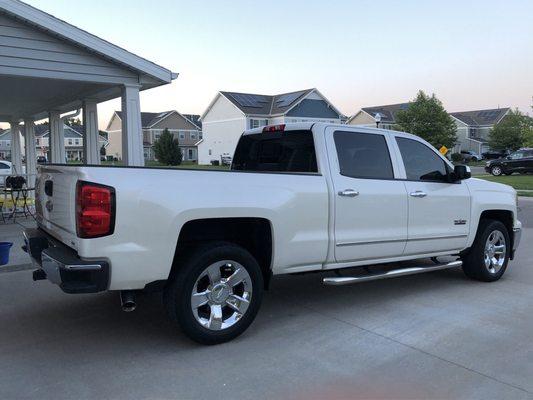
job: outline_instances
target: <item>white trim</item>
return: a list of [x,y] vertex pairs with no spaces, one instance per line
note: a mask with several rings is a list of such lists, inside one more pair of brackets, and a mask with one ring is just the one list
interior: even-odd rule
[[172,80],[177,78],[177,74],[167,69],[147,60],[125,50],[102,39],[40,10],[24,3],[18,0],[0,0],[0,9],[13,16],[46,31],[51,34],[59,37],[63,40],[73,43],[130,68],[151,76],[165,83],[170,83]]
[[[247,118],[247,116],[243,116],[243,117],[227,119],[222,120],[210,121],[203,122],[203,125],[207,125],[215,123],[225,122],[234,121],[242,121],[242,120]],[[263,118],[265,118],[264,116]]]

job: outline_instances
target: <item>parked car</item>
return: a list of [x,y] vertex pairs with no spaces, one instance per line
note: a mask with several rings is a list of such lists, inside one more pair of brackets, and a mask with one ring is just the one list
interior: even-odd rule
[[478,161],[482,160],[483,157],[477,153],[476,153],[473,151],[466,151],[464,150],[460,152],[463,158],[464,162]]
[[47,163],[47,158],[44,156],[38,156],[37,158],[37,162],[38,164],[42,164]]
[[[432,146],[417,136],[389,130],[320,123],[302,123],[253,129],[244,133],[239,141],[230,170],[175,170],[148,168],[40,165],[36,192],[36,214],[38,229],[24,230],[26,248],[38,269],[33,274],[35,280],[49,279],[67,293],[120,292],[124,311],[135,310],[137,292],[161,290],[168,314],[190,338],[205,344],[221,343],[235,338],[251,324],[259,309],[264,289],[269,287],[272,275],[312,272],[338,271],[323,278],[323,284],[342,285],[451,268],[462,267],[468,277],[487,282],[500,280],[513,256],[521,238],[521,224],[517,218],[516,191],[509,186],[471,178],[469,168],[461,165],[455,167]],[[369,269],[372,265],[403,261],[401,267]],[[438,262],[434,257],[453,256],[451,261]],[[344,268],[361,268],[353,277]],[[432,258],[437,263],[417,261],[414,266],[408,262]]]
[[510,153],[503,151],[496,151],[490,150],[486,152],[483,152],[482,154],[483,158],[489,160],[494,159],[498,159],[506,156]]
[[523,148],[503,158],[492,160],[486,163],[485,170],[495,176],[499,176],[503,174],[508,175],[517,172],[523,174],[533,172],[533,148]]

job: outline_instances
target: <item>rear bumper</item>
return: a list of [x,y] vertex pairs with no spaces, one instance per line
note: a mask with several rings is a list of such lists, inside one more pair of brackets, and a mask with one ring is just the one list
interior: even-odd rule
[[109,283],[110,270],[109,263],[105,260],[87,260],[80,258],[74,250],[59,242],[43,231],[39,229],[25,229],[23,232],[25,244],[23,248],[30,256],[33,264],[37,269],[34,273],[34,279],[46,279],[59,286],[65,293],[95,293],[107,290]]

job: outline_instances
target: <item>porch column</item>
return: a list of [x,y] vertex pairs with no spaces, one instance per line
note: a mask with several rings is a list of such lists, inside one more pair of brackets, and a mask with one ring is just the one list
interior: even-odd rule
[[35,180],[37,171],[36,166],[36,159],[37,157],[36,152],[35,125],[33,119],[25,119],[24,122],[25,153],[26,163],[26,173],[28,177],[27,183],[29,187],[35,187]]
[[50,129],[49,134],[49,141],[51,156],[51,163],[57,163],[62,164],[66,163],[65,143],[64,138],[64,127],[63,122],[58,111],[51,111],[49,114],[49,125]]
[[100,165],[100,151],[98,139],[99,137],[97,107],[97,102],[91,99],[86,99],[83,103],[83,120],[85,131],[85,136],[83,139],[83,156],[85,164]]
[[125,165],[132,166],[144,166],[143,141],[142,135],[141,114],[140,110],[139,85],[125,85],[122,89],[122,160]]
[[21,146],[20,126],[18,121],[12,121],[10,125],[11,132],[12,136],[11,147],[11,160],[13,167],[13,174],[19,175],[23,173],[22,167]]

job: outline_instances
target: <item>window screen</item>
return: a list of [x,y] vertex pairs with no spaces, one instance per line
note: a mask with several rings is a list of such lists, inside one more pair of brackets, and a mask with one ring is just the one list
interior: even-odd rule
[[408,180],[448,181],[448,169],[445,162],[431,149],[422,143],[415,140],[398,137],[396,139],[402,156]]
[[340,166],[340,173],[345,176],[357,178],[390,179],[394,179],[393,169],[386,141],[384,135],[337,131],[334,134],[334,139]]
[[251,171],[315,173],[318,171],[312,131],[300,131],[272,132],[242,136],[238,144],[234,157],[232,166],[232,170]]

